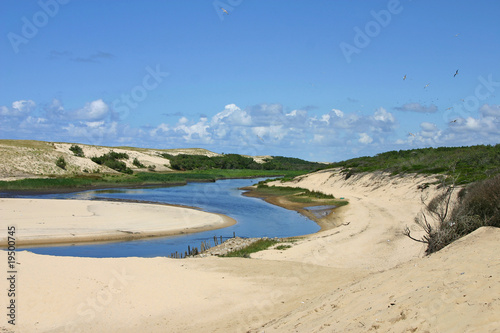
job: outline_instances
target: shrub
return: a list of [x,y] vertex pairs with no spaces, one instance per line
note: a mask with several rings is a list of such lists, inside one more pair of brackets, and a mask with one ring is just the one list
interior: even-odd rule
[[450,202],[454,188],[452,184],[446,190],[435,197],[427,204],[425,204],[424,211],[415,218],[415,222],[422,227],[426,234],[422,238],[418,239],[411,236],[409,228],[405,229],[404,234],[414,240],[427,244],[426,254],[429,254],[437,251],[448,245],[454,241],[466,235],[483,226],[487,226],[500,227],[500,174],[495,177],[472,184],[458,193],[456,203],[452,206]]
[[58,166],[60,168],[65,170],[67,164],[64,158],[62,156],[58,158],[56,162],[56,166]]
[[91,160],[96,163],[100,165],[104,165],[110,168],[123,173],[131,174],[134,172],[129,168],[127,167],[125,163],[118,159],[127,159],[130,157],[124,153],[118,153],[111,151],[110,152],[101,156],[97,157],[92,157]]
[[145,165],[140,162],[137,158],[134,158],[133,162],[133,166],[134,165],[139,168],[145,168]]
[[81,147],[76,145],[72,145],[69,149],[71,151],[72,151],[75,156],[80,157],[84,157],[84,153],[82,148]]

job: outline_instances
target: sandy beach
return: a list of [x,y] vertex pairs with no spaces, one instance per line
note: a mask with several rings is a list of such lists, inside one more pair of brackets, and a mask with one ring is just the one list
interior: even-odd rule
[[[0,203],[0,209],[2,216],[2,228],[12,225],[17,226],[17,245],[36,245],[65,243],[126,240],[158,236],[163,236],[202,231],[226,227],[236,223],[234,219],[222,215],[205,212],[195,209],[166,205],[122,202],[108,202],[92,200],[63,200],[21,199],[1,198]],[[0,246],[5,246],[7,233],[0,237]]]
[[[274,185],[300,186],[347,198],[350,203],[336,212],[343,223],[338,227],[304,237],[285,250],[272,249],[253,254],[251,259],[214,257],[181,259],[159,258],[135,258],[101,259],[43,256],[22,251],[17,253],[16,326],[11,326],[5,321],[0,324],[4,331],[29,332],[346,332],[500,332],[500,256],[497,251],[500,231],[494,228],[482,228],[433,255],[424,257],[424,247],[401,234],[406,225],[413,227],[413,219],[421,208],[421,196],[430,197],[439,191],[434,184],[422,191],[417,186],[436,180],[419,176],[391,177],[385,174],[357,175],[347,179],[335,170],[327,170],[305,176],[297,181]],[[30,218],[33,228],[37,228],[41,218],[51,219],[50,210],[44,215],[39,212]],[[83,206],[66,213],[70,215],[87,211]],[[7,293],[2,293],[0,304],[9,304]],[[3,263],[7,263],[6,252],[1,251]],[[125,231],[142,232],[139,228]]]

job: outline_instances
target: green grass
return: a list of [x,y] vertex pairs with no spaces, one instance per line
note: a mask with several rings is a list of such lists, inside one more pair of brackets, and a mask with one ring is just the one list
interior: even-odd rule
[[274,249],[279,250],[285,250],[292,247],[291,245],[282,244],[282,245],[275,246],[277,247]]
[[283,175],[290,175],[301,174],[304,172],[293,171],[271,170],[207,170],[203,171],[173,172],[159,173],[161,172],[139,172],[131,175],[127,174],[85,174],[73,176],[64,176],[40,178],[16,180],[17,181],[0,181],[0,190],[39,190],[62,189],[73,189],[95,187],[100,187],[154,185],[162,185],[185,184],[190,181],[193,182],[200,181],[205,182],[207,181],[212,182],[219,179],[230,178],[261,177]]
[[274,186],[268,186],[269,181],[275,180],[277,179],[272,179],[264,181],[258,183],[257,189],[253,190],[258,194],[269,196],[284,196],[288,200],[292,202],[309,204],[307,203],[320,203],[323,205],[333,205],[337,207],[343,206],[348,204],[348,201],[335,199],[335,196],[316,191],[311,191],[307,189],[298,187]]
[[254,253],[260,251],[265,250],[277,243],[278,243],[278,241],[273,239],[261,239],[257,241],[244,248],[237,250],[229,252],[226,254],[222,256],[225,257],[242,257],[249,258],[251,253]]
[[361,157],[335,163],[328,165],[329,168],[334,167],[342,168],[345,175],[346,179],[357,173],[364,172],[384,171],[389,172],[393,175],[409,173],[428,174],[441,174],[447,176],[453,176],[457,178],[456,183],[461,184],[471,183],[480,180],[488,178],[500,172],[500,144],[492,146],[490,145],[481,145],[466,147],[446,147],[391,151],[379,154],[372,157]]

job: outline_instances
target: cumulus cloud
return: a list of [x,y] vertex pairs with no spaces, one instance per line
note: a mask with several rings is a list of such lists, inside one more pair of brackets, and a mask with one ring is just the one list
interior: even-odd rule
[[18,101],[14,101],[12,104],[11,108],[9,108],[5,106],[0,106],[0,115],[3,116],[16,117],[20,117],[25,116],[32,112],[32,111],[36,106],[35,102],[31,100],[20,100]]
[[358,142],[362,143],[363,144],[369,144],[373,142],[373,138],[372,138],[366,133],[359,133],[360,138],[359,138]]
[[371,130],[377,132],[390,132],[395,128],[396,124],[396,120],[394,116],[389,112],[387,112],[384,108],[380,107],[374,114],[373,116],[369,117],[370,125]]
[[230,104],[226,106],[224,110],[216,114],[212,119],[212,124],[225,124],[237,126],[244,126],[251,125],[252,121],[251,116],[247,112],[242,110],[234,104]]
[[398,107],[393,108],[399,111],[409,112],[426,113],[433,113],[437,112],[438,109],[436,105],[432,104],[430,106],[426,106],[419,103],[408,103]]
[[72,113],[72,118],[80,120],[99,120],[105,118],[107,115],[108,117],[109,109],[108,105],[101,99],[99,99],[86,104],[83,108],[77,110]]

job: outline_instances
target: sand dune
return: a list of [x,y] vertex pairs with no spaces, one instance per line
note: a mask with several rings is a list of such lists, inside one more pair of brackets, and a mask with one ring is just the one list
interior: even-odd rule
[[[401,231],[421,208],[420,200],[421,194],[431,196],[438,191],[433,184],[423,192],[416,187],[435,179],[420,177],[390,177],[386,174],[354,176],[346,180],[334,170],[315,173],[289,185],[311,188],[347,198],[351,203],[339,212],[346,225],[305,237],[286,250],[270,250],[252,255],[253,259],[233,258],[196,258],[190,259],[146,258],[96,259],[43,256],[19,251],[18,324],[15,328],[20,332],[338,332],[498,332],[500,328],[500,257],[497,246],[500,239],[500,229],[482,228],[435,254],[423,258],[423,247],[401,235]],[[8,304],[7,296],[2,292],[0,304]],[[8,324],[1,323],[0,327],[12,329]]]

